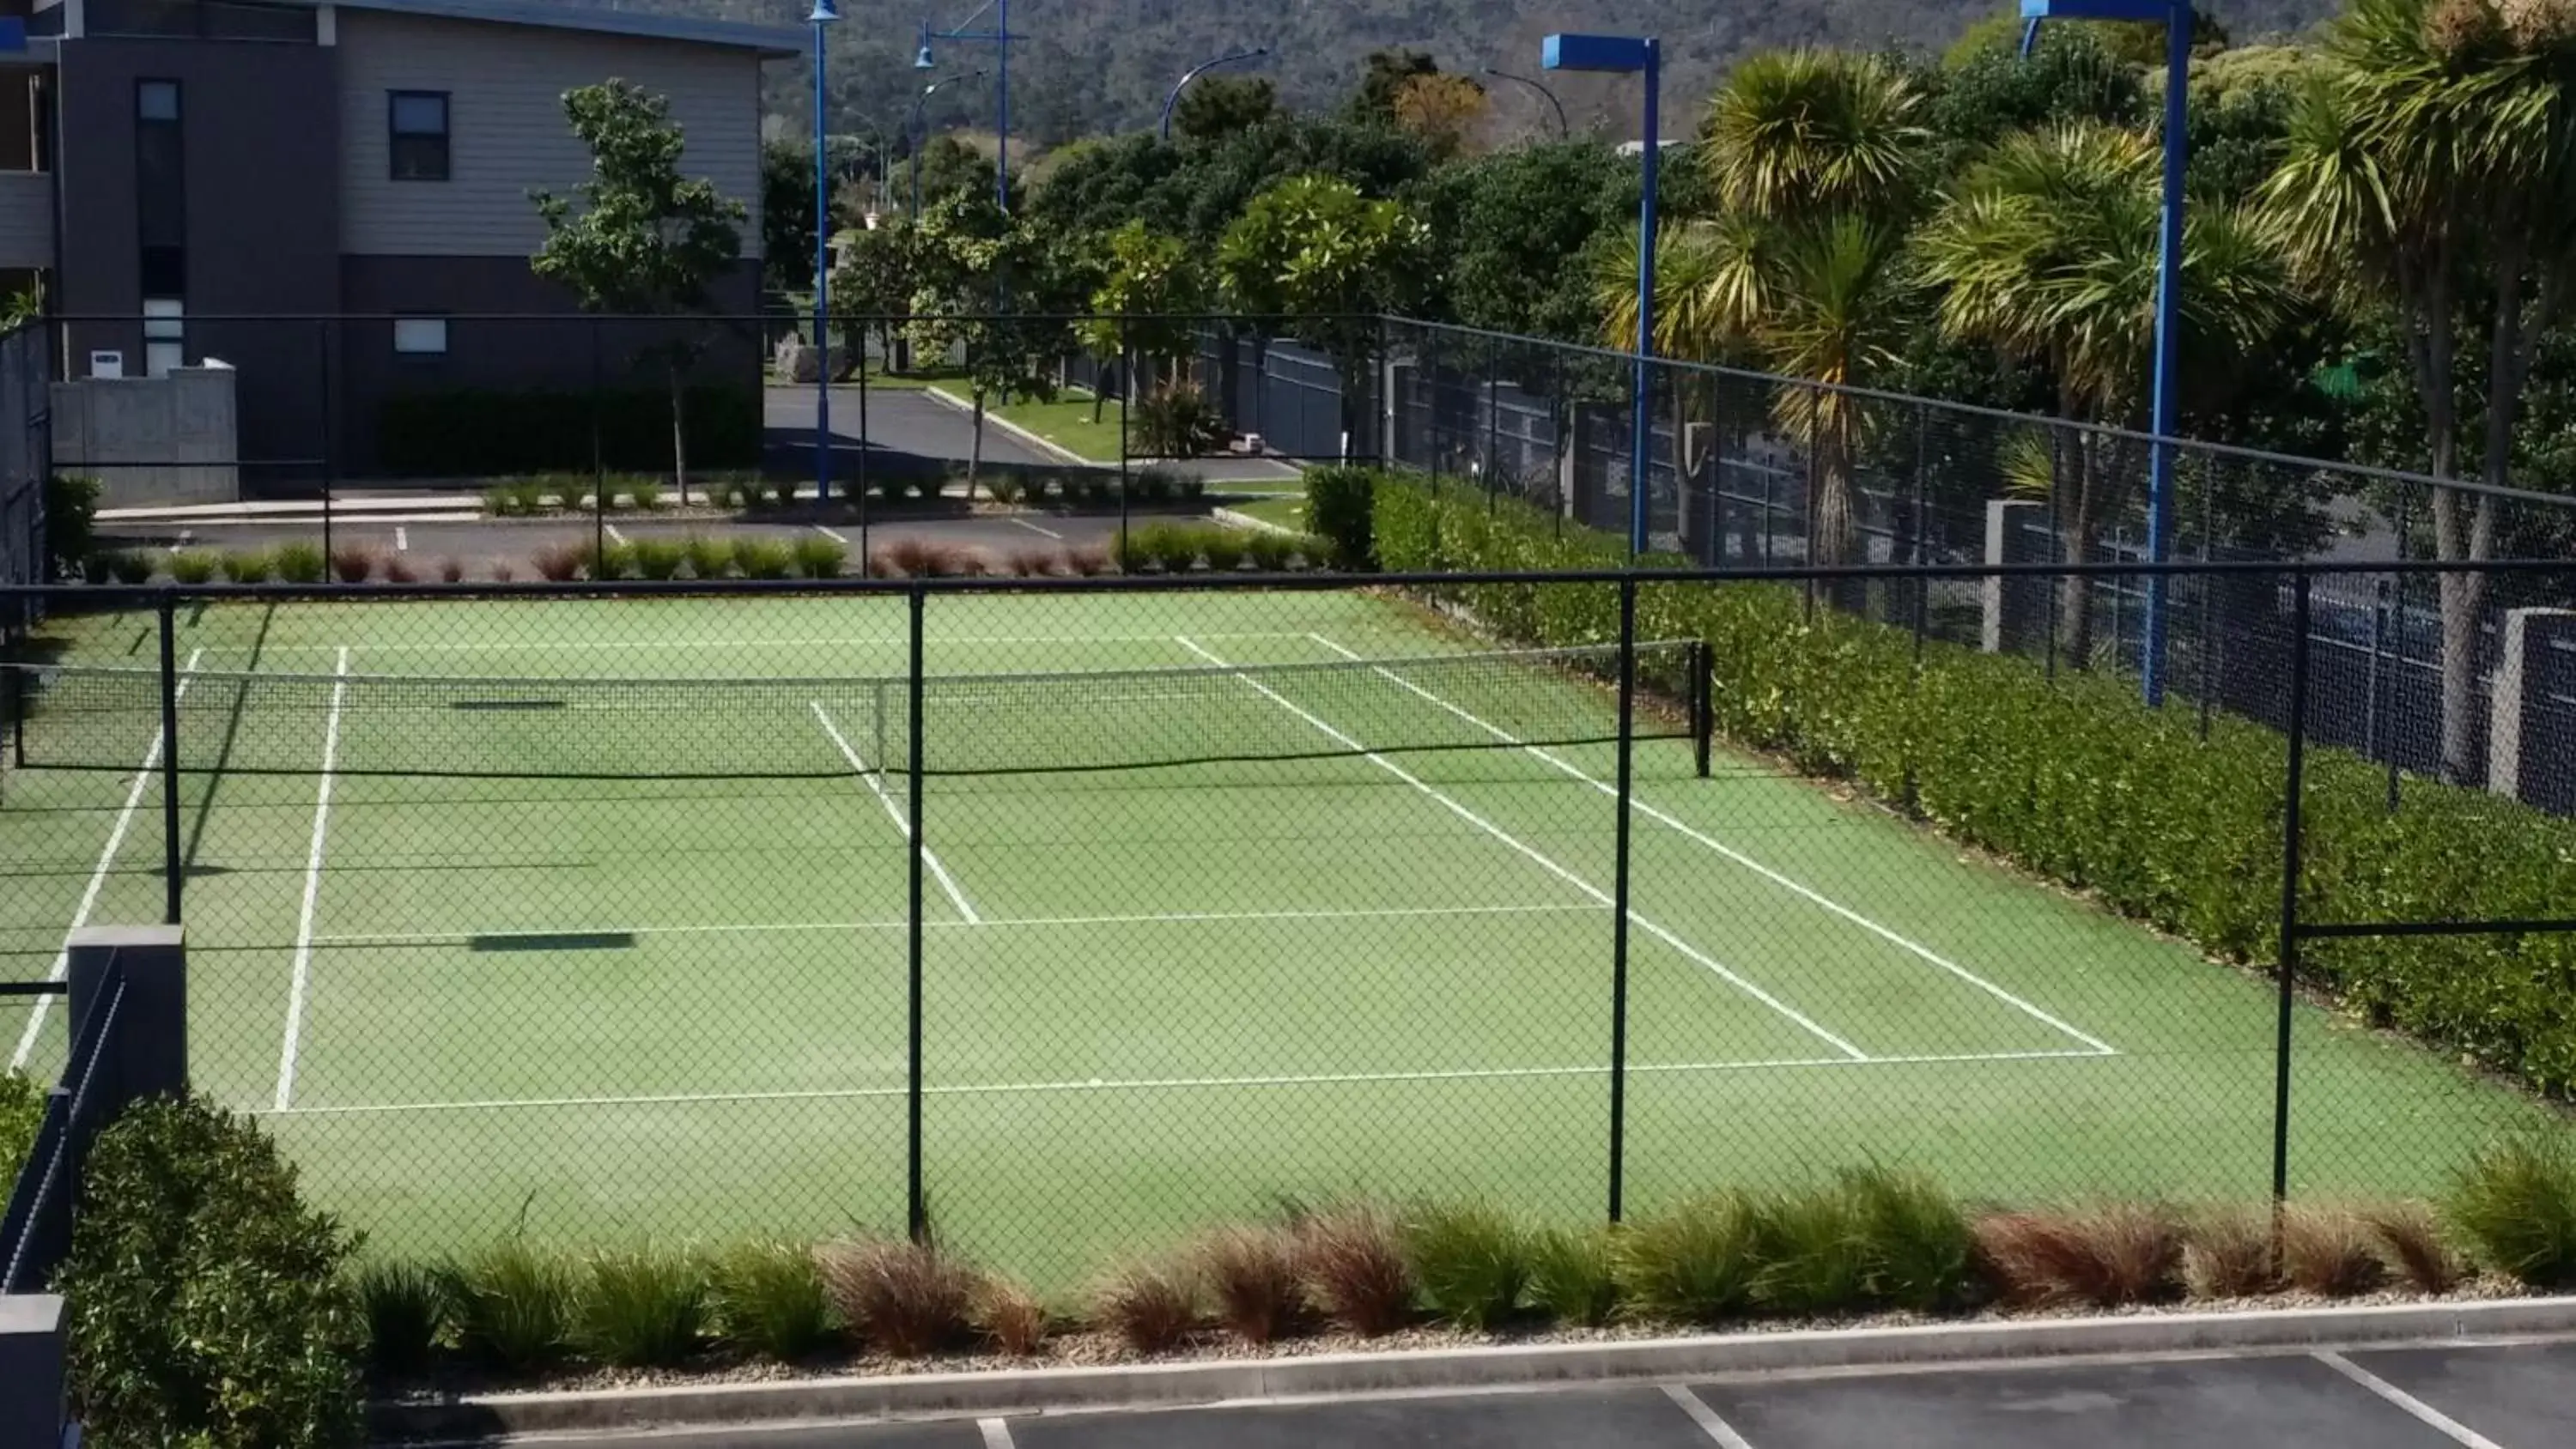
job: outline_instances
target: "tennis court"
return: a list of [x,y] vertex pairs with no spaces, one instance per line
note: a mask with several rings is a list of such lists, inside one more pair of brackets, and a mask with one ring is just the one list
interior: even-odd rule
[[[473,1243],[513,1227],[570,1242],[902,1227],[906,1217],[913,992],[908,600],[875,596],[259,604],[183,607],[173,630],[195,1080],[275,1128],[323,1202],[399,1249]],[[1559,1221],[1597,1217],[1608,1189],[1618,844],[1615,652],[1509,653],[1458,635],[1409,604],[1356,593],[991,594],[928,597],[921,706],[921,1172],[939,1231],[988,1260],[1050,1284],[1199,1223],[1344,1191],[1480,1193]],[[2014,1198],[2122,1191],[2253,1199],[2270,1180],[2273,1001],[2268,985],[1970,858],[1928,832],[1722,749],[1702,779],[1684,717],[1653,701],[1638,713],[1629,883],[1624,1171],[1632,1211],[1700,1186],[1778,1180],[1871,1158],[1929,1166],[1965,1192]],[[157,624],[149,613],[60,620],[55,657],[23,680],[21,758],[0,787],[0,935],[13,979],[46,974],[70,925],[159,920],[164,892]],[[2297,1019],[2302,1191],[2419,1191],[2531,1107],[2439,1060],[2303,1008]],[[22,1064],[48,1071],[63,1033],[39,1006],[7,1034]],[[1681,678],[1682,645],[1640,647],[1641,680]]]

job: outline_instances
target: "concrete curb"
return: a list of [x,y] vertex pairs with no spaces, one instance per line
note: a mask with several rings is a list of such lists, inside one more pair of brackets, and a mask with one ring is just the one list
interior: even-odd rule
[[1299,537],[1298,531],[1231,509],[1219,507],[1211,509],[1210,516],[1216,521],[1235,528],[1273,533],[1291,537]]
[[[996,428],[1017,441],[1067,465],[1099,469],[1116,468],[1116,463],[1086,458],[1023,427],[1004,418],[988,408],[985,415],[987,425]],[[937,386],[929,386],[922,389],[926,394],[951,408],[971,416],[974,410],[971,399],[961,398]]]
[[1444,1389],[1463,1391],[1554,1383],[1908,1367],[2094,1356],[2317,1348],[2576,1334],[2576,1297],[2544,1299],[2026,1320],[1920,1326],[1747,1333],[1601,1343],[1562,1343],[1084,1368],[908,1375],[478,1396],[437,1404],[372,1405],[371,1426],[379,1439],[449,1439],[498,1434],[1044,1412]]

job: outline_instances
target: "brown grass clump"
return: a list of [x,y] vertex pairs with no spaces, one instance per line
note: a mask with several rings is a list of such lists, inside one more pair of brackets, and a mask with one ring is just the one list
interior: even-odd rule
[[920,1357],[954,1347],[971,1338],[974,1308],[984,1284],[978,1272],[929,1245],[901,1242],[860,1241],[828,1245],[819,1251],[817,1260],[833,1307],[866,1345],[900,1358]]
[[1040,547],[1013,550],[1005,561],[1008,572],[1015,577],[1048,577],[1056,575],[1064,565],[1061,551]]
[[1218,1317],[1229,1330],[1248,1343],[1265,1344],[1294,1333],[1304,1312],[1297,1241],[1290,1233],[1276,1228],[1227,1228],[1211,1234],[1198,1245],[1196,1257],[1200,1272],[1215,1302]]
[[420,573],[405,559],[397,555],[387,557],[384,562],[383,573],[387,582],[397,584],[412,584],[419,581]]
[[1977,1258],[1982,1269],[2007,1301],[2030,1306],[2087,1305],[2110,1308],[2168,1298],[2177,1285],[2184,1236],[2171,1213],[2157,1205],[2112,1203],[2066,1212],[1997,1214],[1978,1221],[1975,1231]]
[[1065,557],[1065,567],[1077,577],[1095,577],[1107,571],[1110,564],[1109,551],[1105,548],[1095,546],[1069,550]]
[[531,564],[541,578],[554,582],[567,582],[578,578],[586,558],[586,550],[577,545],[550,545],[540,549],[532,556]]
[[439,577],[444,582],[452,584],[463,581],[465,573],[465,567],[461,560],[451,557],[442,560],[439,566]]
[[2361,1212],[2344,1205],[2291,1204],[2282,1211],[2279,1228],[2282,1275],[2293,1287],[2328,1298],[2352,1297],[2376,1291],[2386,1283],[2388,1272],[2373,1225]]
[[2268,1211],[2237,1206],[2214,1208],[2196,1216],[2186,1225],[2180,1272],[2186,1293],[2192,1298],[2207,1300],[2237,1299],[2271,1292],[2280,1285],[2274,1267],[2271,1223]]
[[1199,1321],[1199,1292],[1193,1265],[1184,1261],[1167,1263],[1133,1262],[1113,1271],[1095,1293],[1094,1311],[1097,1321],[1139,1354],[1169,1353],[1183,1344]]
[[1044,1344],[1049,1327],[1047,1314],[1042,1304],[1021,1285],[1004,1281],[987,1283],[976,1314],[979,1327],[995,1348],[1009,1356],[1023,1358],[1035,1356]]
[[2455,1290],[2465,1275],[2458,1256],[2446,1241],[2436,1212],[2421,1201],[2406,1200],[2365,1207],[2360,1214],[2376,1238],[2387,1262],[2399,1278],[2420,1293],[2445,1294]]
[[379,562],[377,553],[369,548],[353,545],[344,545],[332,550],[329,560],[333,574],[341,583],[352,584],[365,582],[375,571]]
[[496,582],[507,583],[513,581],[517,575],[515,566],[507,562],[500,562],[495,564],[493,571],[493,577]]
[[1404,1327],[1414,1317],[1417,1284],[1404,1250],[1400,1226],[1394,1214],[1372,1203],[1356,1202],[1332,1207],[1303,1222],[1298,1232],[1298,1253],[1307,1294],[1335,1323],[1365,1336],[1380,1336]]

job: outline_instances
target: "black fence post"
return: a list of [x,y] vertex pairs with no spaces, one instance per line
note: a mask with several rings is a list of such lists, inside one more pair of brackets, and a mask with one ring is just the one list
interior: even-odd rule
[[[2219,649],[2215,612],[2217,575],[2204,573],[2198,579],[2201,601],[2201,619],[2198,646],[2198,738],[2205,743],[2209,736],[2214,705],[2214,666]],[[2212,561],[2214,537],[2214,499],[2218,484],[2214,473],[2203,486],[2201,561],[2205,564]]]
[[1623,1220],[1627,1040],[1629,910],[1631,895],[1631,819],[1635,648],[1636,581],[1632,575],[1619,582],[1619,672],[1613,928],[1613,1007],[1610,1096],[1608,1218],[1613,1223]]
[[179,792],[178,682],[175,649],[175,592],[164,589],[158,599],[158,616],[161,734],[161,766],[163,802],[165,893],[165,923],[176,924],[182,919],[183,876]]
[[1130,384],[1135,359],[1132,346],[1122,344],[1119,366],[1119,382],[1124,395],[1120,401],[1120,430],[1118,504],[1119,508],[1116,553],[1117,562],[1122,569],[1127,567],[1130,499],[1130,402],[1135,390]]
[[1710,776],[1712,767],[1713,717],[1713,648],[1704,638],[1692,641],[1689,652],[1691,675],[1689,696],[1696,777],[1705,779]]
[[[332,469],[330,461],[329,418],[332,405],[331,378],[331,324],[325,320],[316,322],[316,343],[319,363],[323,441],[320,480],[323,548],[326,556],[333,550],[335,514]],[[238,446],[234,451],[238,462]]]
[[925,590],[917,583],[909,591],[909,660],[907,682],[907,817],[909,824],[907,929],[908,933],[907,1236],[916,1243],[928,1241],[929,1225],[923,1163],[923,997],[925,924],[924,915],[924,762],[923,729],[925,660],[924,645]]
[[2272,1196],[2276,1205],[2287,1199],[2292,1034],[2300,927],[2299,889],[2302,871],[2305,722],[2311,646],[2310,578],[2303,568],[2294,575],[2295,625],[2291,664],[2281,890],[2272,1183]]
[[[870,467],[869,422],[870,393],[867,348],[867,324],[863,319],[853,330],[857,384],[858,426],[859,433],[855,471],[860,544],[860,572],[864,575],[869,546],[868,535],[868,497],[872,484]],[[828,436],[825,441],[827,449],[836,445]],[[828,362],[828,345],[824,357]]]

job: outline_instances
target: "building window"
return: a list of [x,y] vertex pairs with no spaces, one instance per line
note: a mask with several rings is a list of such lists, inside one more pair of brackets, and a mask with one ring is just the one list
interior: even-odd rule
[[184,301],[177,297],[147,295],[142,301],[145,376],[155,378],[165,376],[173,369],[185,365],[184,346]]
[[171,79],[139,79],[135,86],[138,276],[142,304],[144,376],[160,377],[185,363],[185,300],[187,289],[185,175],[180,84]]
[[180,118],[180,89],[177,81],[163,79],[146,79],[137,81],[137,116],[140,121],[176,123]]
[[447,181],[450,176],[449,96],[445,92],[395,91],[390,93],[390,177],[396,181]]
[[448,325],[445,317],[397,317],[393,323],[393,350],[397,355],[412,357],[444,356],[448,350]]

